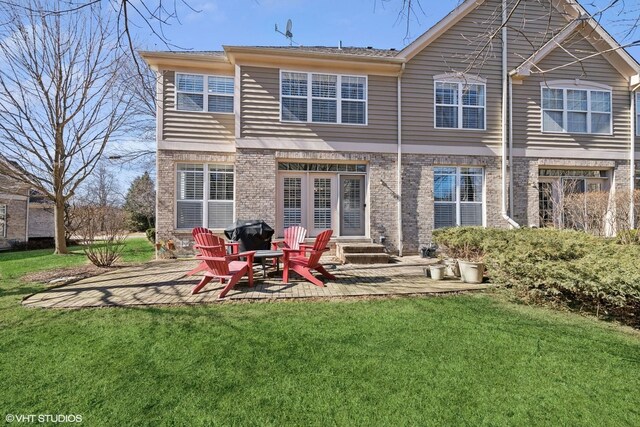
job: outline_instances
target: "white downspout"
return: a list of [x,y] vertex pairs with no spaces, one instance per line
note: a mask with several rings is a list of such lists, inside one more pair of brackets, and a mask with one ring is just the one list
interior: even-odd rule
[[26,217],[25,224],[25,242],[29,243],[29,220],[30,200],[30,193],[31,193],[30,189],[27,190],[26,207],[26,212],[25,219]]
[[[507,0],[502,0],[502,166],[502,184],[501,188],[502,198],[502,217],[514,228],[520,228],[519,224],[510,217],[507,209],[507,205],[512,203],[513,197],[510,198],[511,202],[509,203],[507,195],[507,162],[508,160],[507,155],[511,159],[511,149],[507,150],[507,144],[511,145],[511,140],[509,137],[512,133],[510,120],[511,116],[507,111],[511,98],[508,94],[508,87],[510,80],[508,73],[507,50]],[[509,135],[507,133],[507,121],[509,118]],[[510,163],[510,172],[514,164]],[[511,190],[513,187],[513,182],[511,182]]]
[[635,151],[636,121],[636,112],[635,93],[632,89],[630,93],[631,106],[630,104],[630,151],[630,181],[629,185],[630,197],[629,217],[630,228],[633,229],[636,227],[635,220],[635,206],[634,202],[635,184]]
[[405,63],[402,63],[400,72],[397,78],[397,228],[398,250],[398,254],[401,258],[403,255],[403,236],[402,205],[403,200],[402,195],[402,111],[401,107],[402,97],[402,85],[401,80],[405,67]]

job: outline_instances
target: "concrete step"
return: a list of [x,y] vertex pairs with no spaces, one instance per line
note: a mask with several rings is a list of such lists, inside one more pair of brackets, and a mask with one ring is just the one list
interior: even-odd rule
[[371,264],[388,263],[390,259],[389,254],[385,253],[368,253],[364,254],[360,253],[344,253],[341,259],[343,262],[353,264]]
[[384,245],[379,244],[367,243],[359,243],[355,244],[345,243],[337,243],[341,248],[341,253],[359,253],[363,254],[378,253],[384,253],[385,249]]

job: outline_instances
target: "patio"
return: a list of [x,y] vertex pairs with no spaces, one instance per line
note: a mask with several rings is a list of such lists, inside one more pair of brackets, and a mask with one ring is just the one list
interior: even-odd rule
[[199,294],[191,295],[191,289],[201,279],[198,275],[189,277],[184,274],[196,266],[196,261],[177,260],[152,262],[137,266],[127,267],[58,287],[51,288],[27,297],[21,302],[26,307],[49,308],[64,308],[209,303],[223,301],[252,301],[295,298],[327,298],[340,297],[452,293],[485,289],[488,285],[471,285],[455,280],[434,281],[424,276],[423,268],[430,263],[417,257],[406,257],[393,263],[368,265],[338,265],[329,270],[338,279],[327,282],[324,288],[317,287],[294,274],[289,284],[282,284],[281,275],[271,275],[266,279],[262,279],[262,269],[255,265],[255,287],[248,287],[246,279],[228,293],[222,301],[217,298],[223,286],[212,281]]

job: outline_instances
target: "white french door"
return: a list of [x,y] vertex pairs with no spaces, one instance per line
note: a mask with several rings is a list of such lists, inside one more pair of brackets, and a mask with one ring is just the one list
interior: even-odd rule
[[304,226],[308,231],[309,237],[313,237],[322,231],[328,229],[337,230],[337,204],[338,198],[337,175],[317,173],[280,173],[278,179],[279,199],[280,211],[279,230],[280,234],[286,228],[296,225]]

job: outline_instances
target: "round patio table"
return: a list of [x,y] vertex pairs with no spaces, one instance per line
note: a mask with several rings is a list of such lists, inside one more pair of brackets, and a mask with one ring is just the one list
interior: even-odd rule
[[283,255],[283,251],[279,250],[257,250],[254,256],[254,259],[259,260],[261,264],[263,272],[263,278],[267,278],[266,267],[266,260],[272,258],[276,260],[276,271],[279,272],[279,260]]

